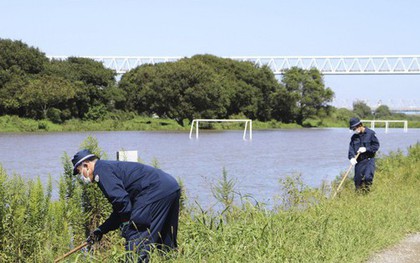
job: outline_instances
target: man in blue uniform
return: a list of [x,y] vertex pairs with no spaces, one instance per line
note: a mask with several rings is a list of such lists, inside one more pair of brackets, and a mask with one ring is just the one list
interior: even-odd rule
[[88,241],[93,242],[99,241],[104,233],[121,228],[121,234],[126,240],[126,250],[133,251],[139,255],[138,262],[147,262],[151,244],[156,244],[159,249],[173,249],[177,247],[177,236],[179,209],[180,189],[179,185],[173,177],[159,169],[146,165],[134,162],[112,161],[101,160],[88,150],[80,150],[72,159],[74,175],[79,174],[81,180],[86,183],[97,183],[102,192],[112,205],[113,211],[105,222],[92,232]]
[[[355,172],[354,179],[356,191],[362,190],[368,192],[373,181],[375,169],[375,155],[379,148],[379,142],[376,136],[374,131],[364,126],[361,121],[357,118],[350,118],[350,129],[354,131],[354,135],[351,137],[348,154],[348,158],[350,159],[350,163],[355,166]],[[357,159],[355,158],[358,152],[360,153]]]

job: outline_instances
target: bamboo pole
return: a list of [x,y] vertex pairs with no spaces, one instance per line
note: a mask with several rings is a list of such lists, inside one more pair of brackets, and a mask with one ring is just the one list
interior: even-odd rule
[[54,260],[54,263],[56,263],[60,261],[74,253],[83,248],[89,244],[88,242],[85,242],[83,243],[77,247],[73,249],[65,254]]
[[[337,194],[339,190],[344,182],[346,178],[350,172],[353,166],[352,164],[351,164],[348,169],[344,176],[343,177],[338,187],[333,196],[334,199]],[[360,153],[359,151],[355,157],[356,160],[359,157]]]

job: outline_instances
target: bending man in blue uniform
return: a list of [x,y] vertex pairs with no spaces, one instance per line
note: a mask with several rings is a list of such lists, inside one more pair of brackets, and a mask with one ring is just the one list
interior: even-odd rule
[[[350,163],[355,166],[355,172],[354,179],[356,191],[362,190],[368,192],[373,181],[375,169],[375,155],[379,148],[379,142],[376,136],[374,131],[368,128],[363,126],[362,122],[357,118],[350,118],[350,129],[354,131],[354,134],[351,138],[348,154],[348,158],[350,159]],[[357,153],[360,153],[357,159],[355,158]]]
[[102,236],[112,230],[121,229],[121,234],[126,240],[126,250],[136,252],[139,256],[138,262],[147,262],[151,244],[156,244],[159,249],[172,249],[177,247],[177,236],[179,209],[180,188],[176,180],[170,175],[157,168],[134,162],[112,161],[101,160],[88,150],[80,150],[72,159],[74,175],[79,174],[81,180],[86,183],[96,182],[105,196],[112,205],[113,211],[107,220],[92,233],[88,240],[94,242],[101,240]]

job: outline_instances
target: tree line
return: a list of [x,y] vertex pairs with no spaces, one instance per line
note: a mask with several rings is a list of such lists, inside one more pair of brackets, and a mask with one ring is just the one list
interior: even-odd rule
[[190,121],[195,118],[220,118],[243,117],[263,121],[275,120],[280,122],[302,124],[309,119],[329,115],[334,108],[328,104],[333,100],[334,92],[325,86],[322,74],[315,68],[307,70],[294,67],[284,72],[281,79],[277,79],[269,67],[256,65],[250,62],[242,62],[210,55],[198,55],[173,62],[142,65],[122,75],[120,80],[116,82],[116,73],[99,62],[87,58],[71,57],[62,60],[48,59],[45,54],[37,48],[29,46],[25,42],[6,39],[0,39],[0,115],[14,115],[35,119],[48,119],[56,123],[62,123],[70,119],[95,120],[107,118],[130,112],[147,116],[156,116],[173,119],[182,125],[185,119]]

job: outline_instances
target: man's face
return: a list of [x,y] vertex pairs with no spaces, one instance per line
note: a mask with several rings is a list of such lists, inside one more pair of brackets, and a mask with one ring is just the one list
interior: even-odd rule
[[362,132],[362,126],[360,125],[358,126],[354,128],[353,127],[353,132],[357,134],[360,134],[358,133]]
[[79,174],[85,177],[89,177],[90,175],[89,163],[88,162],[84,162],[80,165],[79,165],[77,169]]
[[93,167],[92,162],[84,162],[77,168],[79,175],[80,180],[84,183],[87,184],[91,184],[93,181]]

